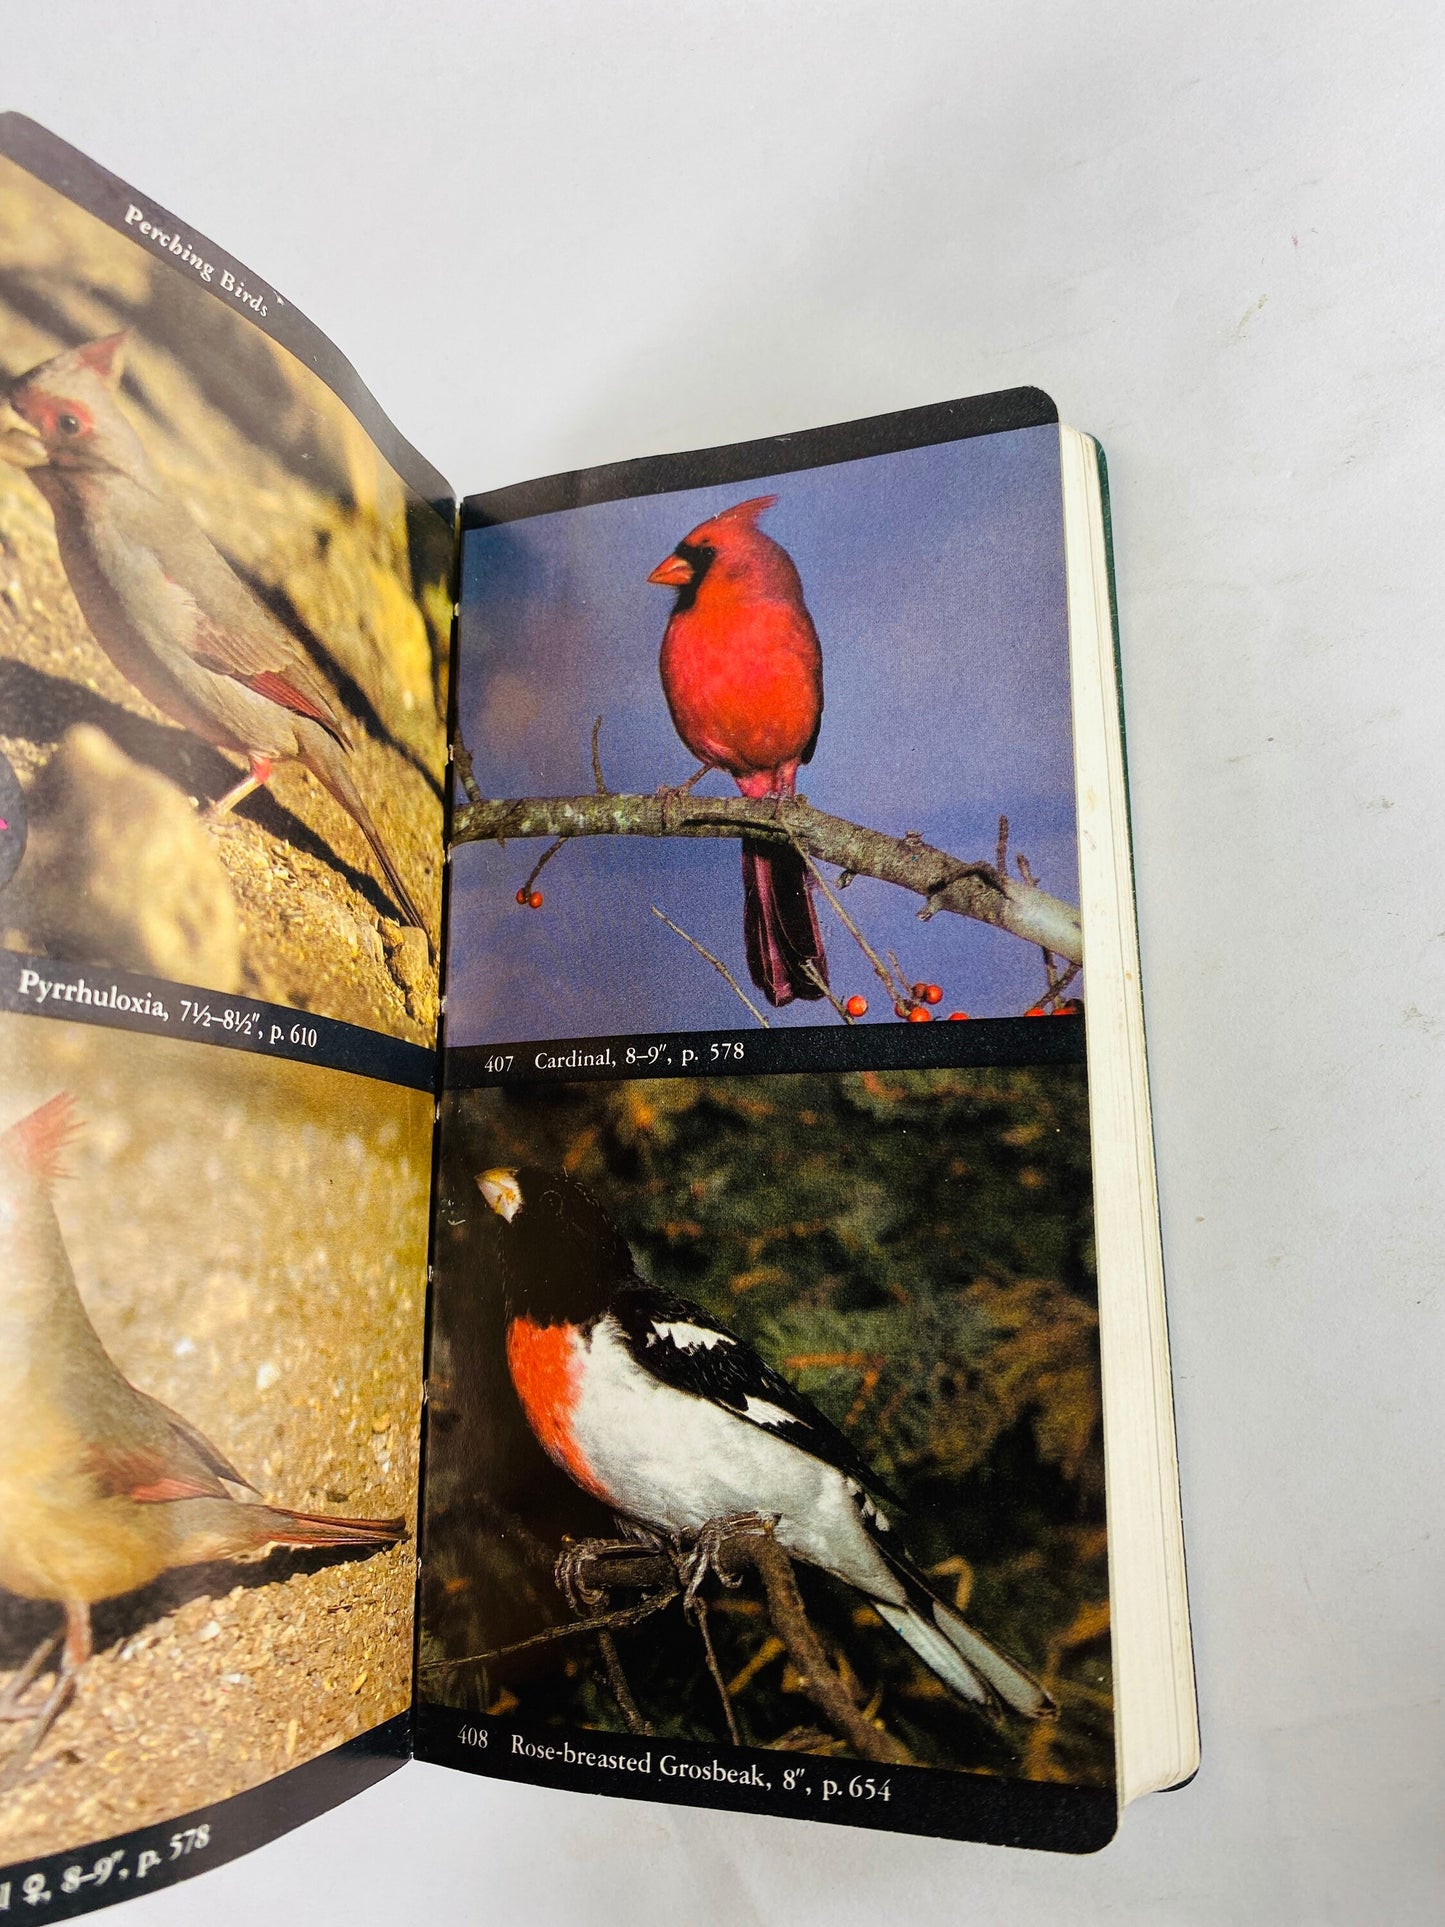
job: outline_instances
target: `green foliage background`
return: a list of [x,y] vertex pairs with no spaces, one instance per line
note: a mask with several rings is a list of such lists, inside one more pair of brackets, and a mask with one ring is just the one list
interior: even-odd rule
[[[935,1585],[988,1636],[1042,1677],[1063,1708],[1057,1724],[991,1723],[961,1706],[853,1593],[821,1574],[799,1569],[811,1617],[886,1726],[923,1762],[1086,1784],[1111,1783],[1113,1759],[1099,1383],[1086,1091],[1081,1067],[596,1083],[454,1093],[446,1099],[428,1454],[422,1664],[490,1651],[568,1616],[550,1571],[564,1537],[614,1536],[614,1522],[547,1462],[520,1418],[503,1363],[493,1220],[475,1190],[474,1173],[499,1162],[565,1166],[600,1197],[650,1279],[700,1303],[752,1343],[842,1426],[904,1504],[904,1539]],[[554,1643],[505,1661],[422,1673],[423,1698],[538,1721],[621,1731],[623,1722],[588,1641]],[[792,1677],[758,1598],[718,1592],[713,1623],[746,1740],[754,1744],[839,1752]],[[632,1691],[660,1736],[712,1740],[725,1732],[696,1638],[675,1608],[619,1640]]]

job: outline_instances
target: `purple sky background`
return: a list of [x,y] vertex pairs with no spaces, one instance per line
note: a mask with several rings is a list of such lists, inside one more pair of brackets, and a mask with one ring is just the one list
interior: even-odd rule
[[[825,709],[814,761],[799,772],[799,788],[816,806],[896,836],[912,829],[961,859],[992,858],[999,813],[1008,814],[1014,842],[1049,891],[1077,902],[1077,864],[1057,430],[1044,426],[715,487],[614,501],[469,532],[464,543],[457,716],[484,794],[495,797],[591,791],[590,727],[600,713],[603,769],[610,789],[647,792],[686,779],[696,766],[673,730],[656,663],[674,592],[646,583],[648,573],[700,520],[756,493],[779,495],[761,523],[797,563],[824,652]],[[540,879],[544,908],[520,909],[513,898],[545,844],[464,844],[453,854],[446,1041],[461,1045],[663,1030],[750,1028],[753,1021],[724,980],[649,912],[653,903],[723,960],[754,997],[743,957],[739,847],[714,840],[579,839],[554,857]],[[906,975],[943,985],[942,1014],[1017,1015],[1043,992],[1039,952],[1006,934],[949,914],[918,923],[916,896],[860,878],[844,900],[876,950],[896,949]],[[823,900],[819,906],[835,991],[867,996],[870,1020],[896,1021],[866,960]],[[826,1004],[800,1003],[767,1014],[775,1024],[838,1022]],[[711,773],[700,793],[736,793],[730,777]]]

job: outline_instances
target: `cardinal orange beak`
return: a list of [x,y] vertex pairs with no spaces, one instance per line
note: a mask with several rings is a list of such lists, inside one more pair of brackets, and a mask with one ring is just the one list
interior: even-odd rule
[[672,553],[647,576],[648,583],[679,587],[687,586],[693,579],[693,566],[682,557]]
[[13,466],[27,468],[43,465],[49,458],[37,431],[19,415],[8,400],[0,400],[0,458]]

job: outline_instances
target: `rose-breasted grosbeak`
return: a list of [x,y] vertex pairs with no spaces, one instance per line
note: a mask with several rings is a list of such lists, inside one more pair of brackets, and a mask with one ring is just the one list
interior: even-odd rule
[[576,1483],[622,1517],[678,1541],[691,1540],[713,1522],[748,1512],[776,1518],[775,1537],[788,1555],[822,1568],[856,1588],[947,1686],[974,1705],[1041,1718],[1056,1711],[1046,1691],[935,1595],[895,1537],[882,1485],[842,1433],[743,1341],[698,1307],[641,1279],[628,1246],[595,1199],[569,1176],[527,1167],[487,1170],[475,1179],[485,1200],[506,1225],[499,1248],[509,1371],[527,1422],[545,1451]]

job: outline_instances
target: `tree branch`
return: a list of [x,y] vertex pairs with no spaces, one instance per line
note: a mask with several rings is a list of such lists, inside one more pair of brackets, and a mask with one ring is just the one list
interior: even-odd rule
[[807,1614],[789,1558],[771,1532],[748,1532],[735,1534],[721,1542],[714,1562],[722,1576],[737,1575],[747,1566],[752,1566],[762,1579],[773,1627],[786,1646],[803,1691],[836,1730],[861,1757],[882,1763],[907,1764],[912,1756],[890,1735],[863,1715],[844,1683],[830,1665]]
[[651,1736],[652,1729],[640,1713],[624,1672],[611,1631],[603,1629],[597,1633],[598,1645],[602,1655],[610,1686],[629,1731],[634,1735]]
[[988,924],[1076,963],[1083,959],[1078,910],[1022,879],[1010,879],[991,863],[962,861],[911,834],[896,838],[815,809],[803,797],[759,798],[682,795],[675,791],[662,795],[596,794],[546,798],[482,799],[454,811],[453,846],[472,841],[619,835],[737,838],[744,836],[792,844],[809,858],[836,866],[846,874],[869,876],[915,893],[925,899],[920,917],[946,911]]
[[[649,1731],[648,1724],[633,1699],[610,1634],[636,1626],[682,1597],[684,1608],[701,1633],[708,1670],[720,1696],[733,1744],[741,1743],[731,1698],[750,1675],[746,1668],[730,1689],[721,1674],[699,1586],[710,1570],[728,1587],[736,1586],[750,1568],[760,1575],[775,1636],[790,1659],[800,1688],[858,1757],[889,1764],[911,1764],[909,1752],[859,1705],[844,1679],[829,1662],[806,1611],[789,1556],[775,1540],[770,1519],[744,1514],[712,1522],[691,1554],[644,1542],[611,1540],[583,1541],[569,1547],[557,1561],[556,1578],[578,1616],[508,1645],[463,1658],[424,1662],[422,1672],[448,1672],[463,1666],[493,1663],[511,1655],[577,1636],[596,1635],[615,1698],[631,1731]],[[609,1596],[618,1590],[639,1592],[642,1596],[633,1606],[611,1609]]]
[[769,1020],[761,1013],[742,989],[733,975],[720,960],[663,913],[656,905],[651,905],[652,914],[686,942],[722,975],[761,1027],[770,1028]]

